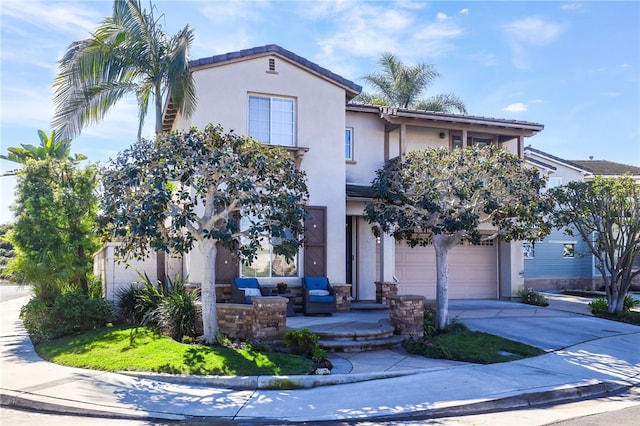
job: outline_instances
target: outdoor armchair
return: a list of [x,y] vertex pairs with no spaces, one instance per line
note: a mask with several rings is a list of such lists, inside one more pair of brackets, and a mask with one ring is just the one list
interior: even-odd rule
[[256,278],[235,278],[233,281],[231,286],[232,290],[232,303],[248,304],[252,304],[251,298],[255,296],[260,296],[264,295],[264,291]]
[[303,310],[305,314],[332,314],[335,310],[335,293],[329,282],[328,278],[324,277],[304,277],[302,280],[303,302]]

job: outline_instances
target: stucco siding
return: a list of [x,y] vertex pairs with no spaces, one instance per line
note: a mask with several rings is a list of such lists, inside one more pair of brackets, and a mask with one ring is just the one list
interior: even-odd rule
[[[290,98],[295,100],[295,146],[308,148],[301,163],[301,169],[307,173],[307,182],[310,195],[309,205],[327,206],[327,246],[332,248],[327,253],[327,269],[329,277],[333,282],[344,282],[344,231],[345,203],[335,201],[345,199],[344,135],[345,127],[345,90],[325,80],[284,59],[274,56],[265,56],[197,70],[193,73],[199,96],[197,108],[189,122],[181,120],[179,124],[185,127],[190,126],[204,127],[208,123],[220,124],[227,130],[233,129],[237,134],[248,135],[248,104],[249,94]],[[268,72],[270,59],[275,59],[275,72]],[[191,253],[190,262],[199,262],[199,253]],[[190,269],[195,273],[199,268],[194,265]],[[304,265],[300,258],[300,266]]]

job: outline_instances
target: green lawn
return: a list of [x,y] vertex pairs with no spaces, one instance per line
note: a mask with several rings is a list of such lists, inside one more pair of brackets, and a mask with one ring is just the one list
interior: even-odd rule
[[245,349],[233,349],[220,346],[207,346],[182,344],[170,338],[159,334],[146,327],[129,328],[119,327],[107,327],[78,335],[68,336],[49,342],[38,344],[35,349],[42,358],[59,364],[76,367],[108,371],[133,371],[156,372],[176,374],[221,375],[241,376],[248,375],[288,375],[307,374],[313,370],[313,362],[306,358],[273,351],[261,352]]
[[404,345],[409,352],[423,355],[430,358],[455,360],[460,361],[483,364],[506,362],[545,354],[546,352],[538,348],[490,334],[462,329],[435,335],[423,340],[407,340]]

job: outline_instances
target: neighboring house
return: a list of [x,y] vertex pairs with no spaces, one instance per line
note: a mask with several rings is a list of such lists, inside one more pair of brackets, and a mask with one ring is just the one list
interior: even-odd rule
[[[257,276],[262,283],[271,284],[281,281],[296,285],[303,276],[325,275],[332,283],[352,283],[352,296],[358,300],[376,299],[376,282],[398,282],[400,294],[418,294],[434,300],[436,283],[435,256],[433,247],[418,247],[411,249],[387,236],[376,240],[364,218],[363,209],[367,200],[371,199],[371,184],[377,170],[388,160],[411,150],[436,147],[454,148],[470,145],[495,144],[522,157],[524,153],[524,139],[544,130],[542,125],[530,122],[353,104],[347,103],[361,91],[360,86],[276,45],[268,45],[192,61],[191,65],[198,98],[198,107],[188,121],[176,114],[169,103],[164,115],[164,129],[186,129],[192,126],[202,127],[211,122],[267,143],[285,146],[307,176],[310,195],[306,228],[306,245],[293,265],[283,268],[270,257],[268,247],[253,265],[239,265],[225,250],[219,250],[216,265],[216,283],[229,283],[234,276]],[[522,274],[523,266],[521,243],[496,240],[477,245],[461,244],[449,254],[449,298],[511,298],[523,284]],[[114,266],[109,253],[104,250],[97,258],[98,270],[108,288],[118,288],[126,279],[122,268]],[[170,263],[195,283],[200,282],[202,261],[196,250]]]
[[[562,229],[554,229],[550,235],[542,241],[534,243],[523,243],[524,275],[525,286],[539,290],[552,289],[597,289],[602,283],[601,273],[597,270],[594,256],[587,253],[588,249],[586,244],[577,233],[573,236],[568,236]],[[548,177],[547,188],[563,185],[571,181],[586,181],[593,180],[594,176],[617,177],[630,173],[640,184],[640,167],[633,166],[602,160],[565,160],[528,146],[525,149],[525,158],[527,163],[539,168],[542,174]]]

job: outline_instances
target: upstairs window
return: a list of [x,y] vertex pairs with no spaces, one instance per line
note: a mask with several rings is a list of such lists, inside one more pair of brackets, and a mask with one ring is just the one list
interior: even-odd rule
[[353,156],[353,129],[351,128],[346,128],[345,133],[345,159],[348,161],[353,161],[354,157]]
[[295,146],[295,101],[291,99],[273,97],[249,96],[249,136],[265,144],[281,145],[286,146]]

